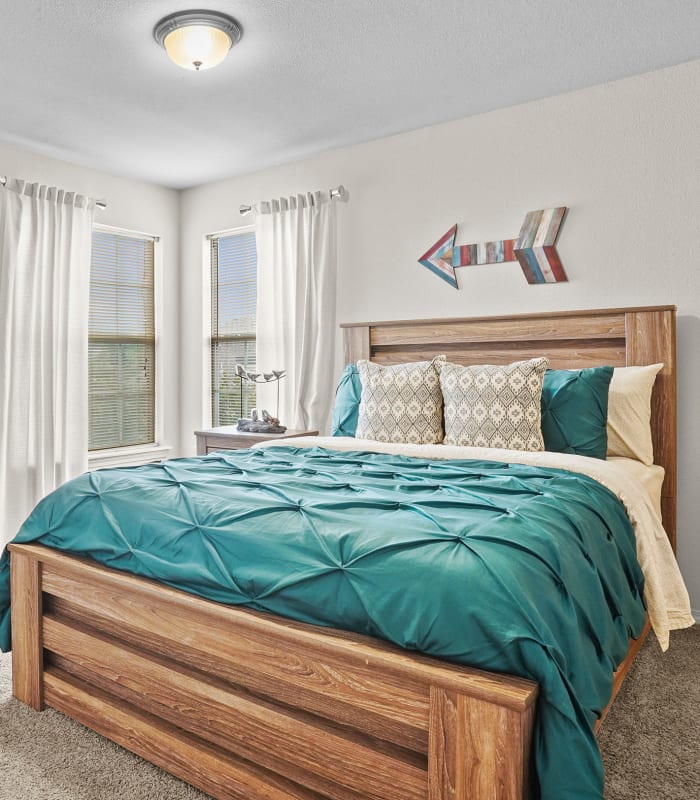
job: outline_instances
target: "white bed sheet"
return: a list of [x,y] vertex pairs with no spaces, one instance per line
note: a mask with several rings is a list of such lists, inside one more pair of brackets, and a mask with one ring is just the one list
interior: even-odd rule
[[662,487],[665,474],[664,468],[658,465],[647,465],[642,462],[635,459],[620,457],[609,457],[607,461],[615,463],[619,468],[629,472],[630,476],[638,481],[643,487],[653,505],[660,521],[662,518],[661,505]]
[[254,447],[290,446],[306,448],[319,447],[342,451],[367,451],[437,459],[475,459],[516,463],[563,469],[587,475],[605,486],[617,496],[625,506],[635,532],[638,559],[645,577],[645,598],[652,627],[663,650],[668,648],[670,631],[691,626],[695,622],[690,610],[689,596],[667,536],[661,523],[660,498],[664,470],[660,467],[648,467],[631,459],[615,458],[604,460],[562,453],[521,451],[438,445],[393,444],[349,437],[331,437],[312,436],[260,443]]

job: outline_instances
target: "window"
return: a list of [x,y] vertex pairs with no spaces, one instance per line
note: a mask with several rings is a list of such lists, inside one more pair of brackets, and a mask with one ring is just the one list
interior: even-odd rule
[[256,342],[255,333],[257,265],[255,234],[250,230],[210,236],[211,292],[211,378],[212,422],[214,426],[233,424],[240,418],[248,416],[256,401],[255,383],[241,381],[235,374],[237,364],[254,371],[256,362]]
[[149,444],[155,442],[155,335],[154,312],[154,258],[155,238],[101,228],[93,230],[90,288],[89,328],[89,451]]

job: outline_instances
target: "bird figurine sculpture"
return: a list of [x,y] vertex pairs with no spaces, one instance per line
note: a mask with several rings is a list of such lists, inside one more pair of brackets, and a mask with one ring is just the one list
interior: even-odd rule
[[277,383],[277,416],[273,417],[265,408],[260,412],[255,408],[251,410],[251,417],[239,419],[237,429],[242,432],[263,433],[283,433],[287,430],[285,426],[280,425],[279,418],[279,381],[286,375],[286,370],[273,370],[269,372],[251,372],[247,370],[240,364],[235,365],[235,374],[241,381],[241,385],[244,380],[253,383]]

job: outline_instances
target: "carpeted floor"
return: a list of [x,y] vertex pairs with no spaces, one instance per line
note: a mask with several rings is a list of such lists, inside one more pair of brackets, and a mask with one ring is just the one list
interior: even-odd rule
[[[673,634],[670,652],[662,655],[652,635],[646,642],[599,736],[606,769],[606,800],[693,800],[700,797],[700,625]],[[10,697],[10,657],[0,655],[0,800],[204,800],[206,796],[51,709],[39,715]]]
[[649,636],[600,731],[599,739],[606,771],[606,800],[695,800],[700,797],[700,624],[672,634],[670,649],[663,655],[653,635]]

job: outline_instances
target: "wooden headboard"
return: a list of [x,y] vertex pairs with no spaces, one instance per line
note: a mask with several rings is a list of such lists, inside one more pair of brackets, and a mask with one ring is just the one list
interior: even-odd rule
[[676,448],[676,333],[675,306],[584,310],[494,317],[412,320],[343,324],[345,362],[350,363],[362,358],[385,364],[428,359],[439,353],[445,353],[450,361],[463,364],[492,363],[497,364],[546,355],[552,368],[577,368],[604,365],[620,366],[643,365],[662,362],[664,367],[657,377],[652,398],[652,433],[655,461],[666,470],[662,494],[662,512],[664,525],[675,553],[676,535],[677,453]]

